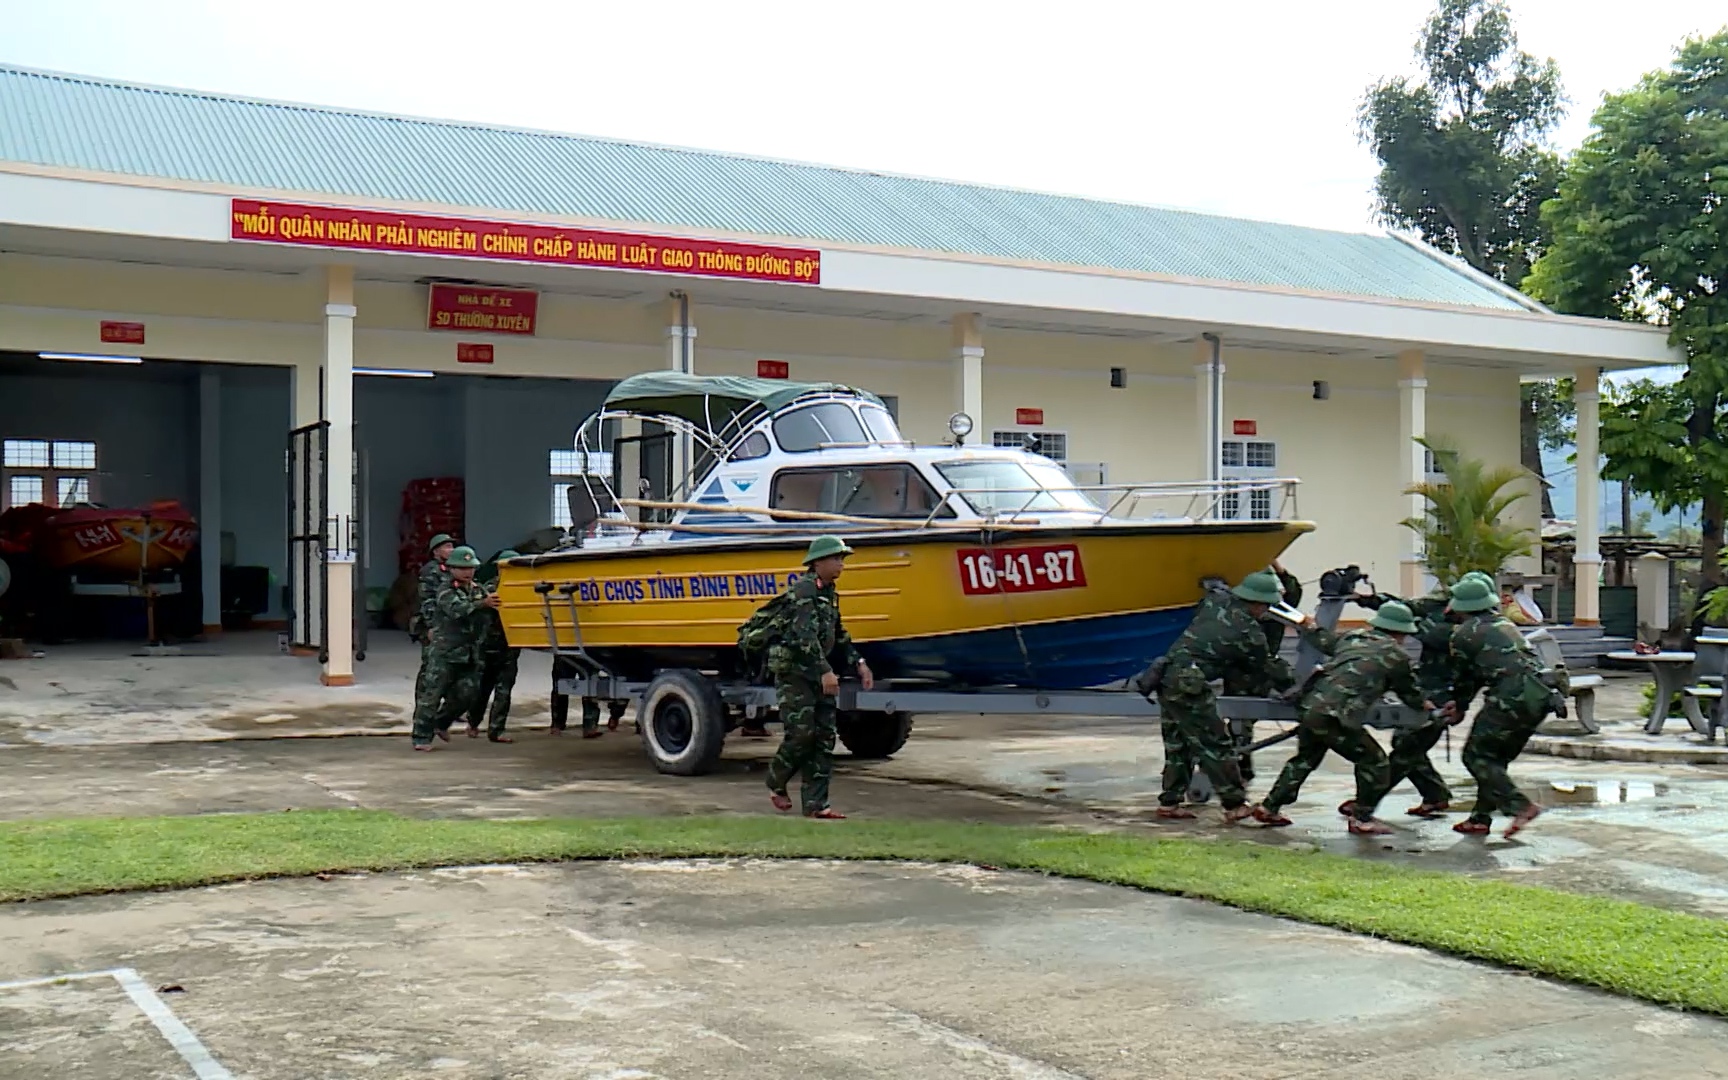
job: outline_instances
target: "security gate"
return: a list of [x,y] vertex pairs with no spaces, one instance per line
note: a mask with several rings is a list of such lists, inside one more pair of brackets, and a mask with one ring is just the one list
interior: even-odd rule
[[[367,644],[367,624],[363,516],[354,510],[365,504],[366,471],[363,453],[356,451],[352,460],[354,504],[347,514],[338,516],[327,513],[328,421],[322,421],[290,431],[286,463],[287,474],[289,598],[289,645],[296,649],[316,652],[321,663],[328,661],[327,613],[329,590],[328,564],[339,548],[357,552],[353,577],[354,658],[364,661]],[[354,444],[358,445],[358,425]]]

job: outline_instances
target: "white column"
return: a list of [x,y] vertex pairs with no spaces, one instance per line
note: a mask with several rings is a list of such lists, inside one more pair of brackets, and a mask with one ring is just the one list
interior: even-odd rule
[[220,414],[221,400],[219,368],[205,367],[199,371],[199,486],[198,513],[201,557],[202,629],[206,635],[220,634],[221,630],[221,541],[222,529],[221,496]]
[[1600,624],[1600,559],[1599,368],[1583,367],[1577,370],[1574,396],[1577,414],[1576,458],[1575,601],[1574,621],[1576,625],[1595,626]]
[[1223,479],[1222,455],[1224,404],[1224,380],[1226,369],[1222,354],[1221,342],[1214,336],[1203,336],[1196,341],[1195,368],[1198,467],[1196,477],[1214,483]]
[[353,339],[355,315],[353,275],[351,267],[333,266],[327,269],[323,395],[327,431],[325,512],[328,589],[324,615],[326,655],[320,680],[326,685],[343,686],[354,683],[353,663],[354,575],[356,553],[352,544],[355,513],[353,423]]
[[[1427,383],[1424,354],[1419,350],[1407,350],[1398,354],[1399,374],[1399,455],[1400,517],[1421,519],[1427,508],[1423,496],[1402,494],[1409,488],[1427,480],[1425,449],[1415,440],[1426,436],[1425,404]],[[1408,597],[1421,596],[1426,590],[1424,557],[1417,534],[1400,525],[1399,594]]]
[[[694,375],[695,341],[697,335],[693,305],[688,299],[675,294],[668,302],[668,320],[666,334],[667,368],[671,371]],[[669,482],[669,497],[675,500],[687,497],[693,499],[695,491],[680,492],[678,485],[685,481],[694,461],[694,448],[690,436],[684,435],[674,441]],[[696,483],[696,478],[688,478],[691,484]]]
[[963,412],[973,420],[974,430],[968,437],[974,445],[990,446],[990,436],[984,416],[982,394],[982,369],[984,354],[982,317],[974,313],[963,313],[953,316],[954,411]]

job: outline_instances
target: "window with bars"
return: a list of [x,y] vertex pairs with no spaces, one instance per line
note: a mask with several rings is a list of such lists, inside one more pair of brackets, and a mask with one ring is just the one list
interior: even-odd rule
[[[1269,441],[1236,439],[1223,441],[1221,445],[1221,460],[1225,479],[1263,479],[1278,468],[1277,443]],[[1242,489],[1227,491],[1220,497],[1218,515],[1225,520],[1271,520],[1273,516],[1273,492],[1269,489]]]
[[0,442],[0,474],[4,475],[4,504],[6,508],[53,500],[51,505],[62,507],[91,502],[94,496],[93,485],[97,463],[96,443],[86,441],[7,438]]
[[1428,480],[1443,483],[1446,479],[1445,472],[1440,466],[1432,449],[1424,446],[1423,450],[1424,458],[1424,473]]
[[608,452],[585,452],[572,449],[551,449],[549,453],[548,470],[552,479],[551,492],[550,523],[555,527],[568,529],[573,525],[569,504],[569,492],[572,485],[583,477],[597,477],[609,480],[612,472],[612,454]]
[[1222,465],[1226,468],[1273,469],[1277,468],[1277,447],[1275,443],[1267,441],[1226,440],[1222,443],[1221,450]]
[[1063,432],[1038,431],[1018,429],[993,430],[992,437],[992,447],[999,448],[1024,449],[1040,455],[1058,463],[1065,463],[1067,459],[1067,434]]

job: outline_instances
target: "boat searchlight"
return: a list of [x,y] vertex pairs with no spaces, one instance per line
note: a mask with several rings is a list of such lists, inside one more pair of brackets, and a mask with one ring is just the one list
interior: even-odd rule
[[963,412],[958,412],[950,416],[948,423],[948,429],[955,438],[955,446],[962,445],[965,437],[972,432],[974,425],[972,418]]

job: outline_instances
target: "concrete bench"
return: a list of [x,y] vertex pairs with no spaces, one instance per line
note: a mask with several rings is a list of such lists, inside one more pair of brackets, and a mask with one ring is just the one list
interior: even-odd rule
[[[1595,715],[1596,692],[1604,685],[1605,680],[1599,675],[1578,675],[1569,677],[1571,705],[1571,712],[1588,734],[1600,734],[1600,728]],[[1545,669],[1563,668],[1565,664],[1559,642],[1544,627],[1525,633],[1525,638],[1537,655]]]
[[1693,667],[1695,683],[1682,688],[1682,703],[1684,714],[1690,726],[1708,740],[1714,741],[1716,730],[1724,726],[1724,709],[1723,705],[1725,678],[1728,673],[1728,629],[1707,626],[1704,634],[1699,636],[1694,647],[1696,658]]

